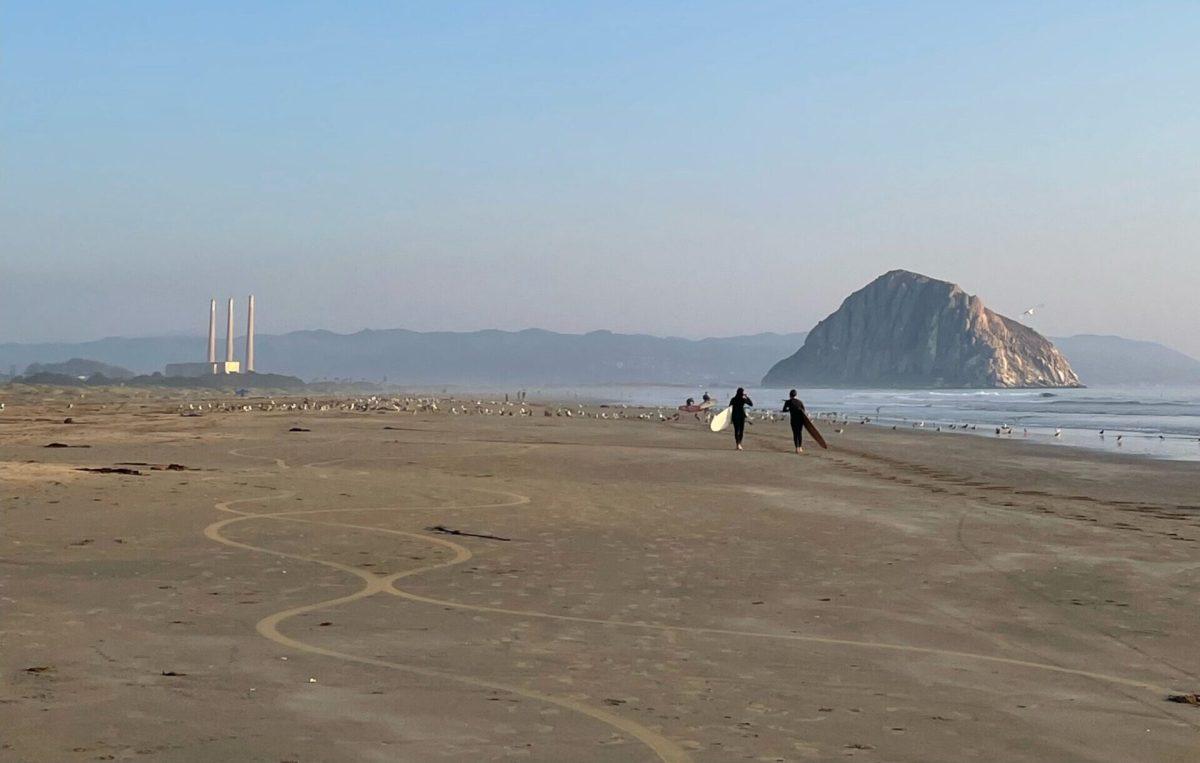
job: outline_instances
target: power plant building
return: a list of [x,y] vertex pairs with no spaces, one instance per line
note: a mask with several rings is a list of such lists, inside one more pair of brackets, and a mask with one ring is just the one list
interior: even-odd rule
[[[222,361],[218,361],[216,355],[216,299],[210,301],[207,350],[208,354],[207,362],[167,363],[163,373],[168,377],[198,377],[225,374],[240,374],[243,370],[243,364],[234,358],[234,299],[230,297],[227,304],[226,358]],[[254,350],[255,308],[254,295],[248,297],[247,327],[244,369],[248,374],[254,372]]]

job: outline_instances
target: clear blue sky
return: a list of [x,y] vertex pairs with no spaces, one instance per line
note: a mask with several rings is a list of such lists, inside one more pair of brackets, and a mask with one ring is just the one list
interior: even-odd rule
[[209,296],[258,294],[260,330],[385,328],[450,329],[542,327],[573,332],[600,328],[693,336],[808,329],[852,290],[899,266],[955,281],[1004,313],[1046,303],[1031,324],[1047,333],[1103,332],[1156,339],[1200,355],[1200,3],[590,3],[10,2],[0,14],[0,342],[203,331]]

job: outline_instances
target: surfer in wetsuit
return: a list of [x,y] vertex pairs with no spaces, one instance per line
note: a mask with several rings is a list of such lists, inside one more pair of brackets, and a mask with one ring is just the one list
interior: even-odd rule
[[797,391],[793,388],[789,393],[789,397],[784,403],[782,411],[790,414],[790,424],[793,436],[796,453],[803,453],[803,446],[802,442],[806,415],[804,403],[797,396]]
[[753,406],[753,402],[745,392],[743,388],[739,387],[736,393],[729,403],[731,410],[731,419],[734,429],[736,448],[743,451],[742,442],[746,417],[745,408],[748,406]]

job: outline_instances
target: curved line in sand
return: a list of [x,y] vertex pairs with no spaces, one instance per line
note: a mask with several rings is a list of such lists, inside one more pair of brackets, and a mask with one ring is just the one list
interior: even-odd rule
[[[427,677],[509,693],[579,713],[626,733],[644,744],[664,763],[686,763],[691,759],[682,748],[662,735],[632,720],[569,698],[555,696],[518,686],[446,672],[420,666],[355,655],[305,643],[281,633],[279,627],[283,622],[296,616],[356,601],[388,590],[388,585],[395,579],[461,563],[474,556],[469,549],[447,540],[408,532],[368,526],[315,521],[292,516],[315,513],[395,509],[399,508],[313,510],[260,514],[244,513],[232,508],[233,504],[288,497],[292,493],[285,491],[265,498],[231,501],[215,504],[216,509],[237,515],[208,525],[204,531],[205,537],[228,546],[321,565],[347,573],[360,579],[364,585],[358,591],[344,596],[292,608],[269,615],[256,623],[256,631],[269,641],[300,651],[362,664],[389,668]],[[271,519],[341,527],[399,535],[427,541],[451,550],[455,554],[452,559],[387,576],[382,576],[336,562],[259,547],[233,540],[222,535],[221,530],[228,525],[255,519]],[[514,500],[505,503],[450,507],[455,508],[495,508],[529,503],[529,497],[508,493]],[[445,507],[409,507],[414,510]]]

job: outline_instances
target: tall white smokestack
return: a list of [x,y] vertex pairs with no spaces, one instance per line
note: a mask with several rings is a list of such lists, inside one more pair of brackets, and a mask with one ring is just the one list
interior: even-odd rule
[[208,350],[207,361],[211,364],[216,362],[216,299],[210,300],[210,316],[208,332]]
[[245,372],[250,372],[254,371],[254,358],[255,306],[255,299],[252,293],[248,298],[248,308],[246,346]]
[[234,301],[231,296],[228,300],[227,323],[226,352],[226,361],[231,363],[234,359]]

